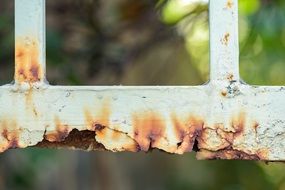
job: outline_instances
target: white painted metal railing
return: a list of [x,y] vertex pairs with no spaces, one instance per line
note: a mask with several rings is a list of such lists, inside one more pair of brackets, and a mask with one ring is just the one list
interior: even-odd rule
[[196,86],[163,86],[157,87],[147,86],[143,87],[127,86],[49,86],[45,79],[45,0],[15,0],[16,41],[15,46],[15,83],[0,86],[0,151],[4,151],[10,148],[22,148],[30,146],[51,147],[64,147],[85,149],[89,150],[102,149],[113,151],[147,151],[154,148],[160,149],[170,153],[180,153],[191,152],[195,146],[198,159],[236,159],[285,160],[285,87],[277,86],[252,86],[241,83],[239,78],[238,49],[238,0],[211,0],[210,5],[210,81],[206,85]]

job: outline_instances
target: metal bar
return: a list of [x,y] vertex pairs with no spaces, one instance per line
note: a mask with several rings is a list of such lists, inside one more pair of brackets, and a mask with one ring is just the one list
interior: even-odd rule
[[45,79],[45,0],[15,0],[15,73],[14,78],[16,84],[32,84],[43,83]]
[[[184,87],[111,87],[49,86],[44,89],[23,91],[13,86],[6,86],[0,87],[0,103],[1,151],[11,148],[33,146],[40,142],[40,146],[52,146],[56,143],[63,142],[59,146],[69,146],[75,148],[94,150],[94,144],[99,144],[107,150],[114,151],[147,151],[153,148],[161,149],[167,152],[180,154],[192,151],[195,141],[199,149],[198,158],[208,159],[219,158],[228,159],[285,160],[285,127],[285,87],[253,87],[246,85],[239,85],[239,92],[233,96],[225,96],[217,90],[215,86],[207,85],[208,86]],[[88,132],[94,132],[92,138],[85,142],[84,138]],[[81,132],[81,136],[72,135]]]
[[210,3],[210,66],[210,81],[225,81],[232,80],[239,81],[239,56],[238,33],[238,0],[211,0]]
[[[246,159],[276,161],[285,160],[285,87],[254,87],[240,83],[238,73],[237,4],[237,0],[218,0],[210,5],[211,17],[211,82],[202,86],[166,86],[162,87],[100,86],[50,86],[42,82],[43,78],[36,80],[20,73],[18,79],[16,74],[16,84],[0,86],[0,153],[10,148],[22,148],[30,146],[49,147],[64,147],[91,150],[100,149],[112,151],[148,151],[153,148],[159,149],[166,152],[180,154],[193,151],[194,147],[198,148],[197,159]],[[23,49],[25,59],[22,66],[29,71],[34,50],[29,43]],[[39,28],[40,34],[27,32],[29,34],[35,35],[40,45],[40,54],[44,55],[44,43],[39,39],[43,32]],[[20,30],[22,22],[19,23],[17,36],[27,36],[26,32]],[[43,6],[43,1],[24,1],[33,3],[32,7],[37,8],[35,4]],[[16,73],[21,69],[21,62],[16,59]],[[24,0],[18,0],[16,7],[20,5],[29,10],[30,8],[23,5]],[[37,31],[37,24],[30,24],[31,31]],[[17,21],[24,11],[19,6]],[[42,69],[42,63],[40,59],[38,66]],[[34,39],[30,35],[28,39]]]

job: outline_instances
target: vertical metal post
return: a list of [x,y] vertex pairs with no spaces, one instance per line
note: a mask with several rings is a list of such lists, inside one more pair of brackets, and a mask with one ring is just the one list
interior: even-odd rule
[[15,0],[15,77],[15,84],[21,84],[26,83],[30,84],[35,83],[42,83],[45,79],[45,0]]
[[210,77],[211,81],[223,81],[227,80],[234,81],[239,81],[239,59],[238,24],[238,0],[211,0],[210,3]]

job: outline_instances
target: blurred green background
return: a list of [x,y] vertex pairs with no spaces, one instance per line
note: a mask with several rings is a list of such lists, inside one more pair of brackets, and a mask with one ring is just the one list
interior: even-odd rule
[[[208,13],[207,4],[203,3],[192,4],[193,0],[60,0],[47,0],[47,76],[50,84],[77,85],[195,85],[208,81],[209,65],[209,48]],[[80,151],[31,149],[24,150],[10,150],[0,155],[0,189],[52,189],[59,190],[88,189],[157,190],[164,189],[239,190],[272,189],[285,190],[285,165],[281,163],[266,163],[250,161],[196,161],[194,153],[181,156],[168,154],[155,151],[147,154],[95,152],[88,153]],[[285,79],[285,0],[239,0],[240,52],[240,71],[244,81],[251,84],[266,85],[284,85]],[[12,0],[0,0],[0,85],[13,81],[14,43],[13,9],[14,5]]]

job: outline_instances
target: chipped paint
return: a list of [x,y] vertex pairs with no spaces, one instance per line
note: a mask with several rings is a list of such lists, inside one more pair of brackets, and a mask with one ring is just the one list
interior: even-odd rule
[[[285,98],[285,90],[280,90],[280,87],[254,87],[238,84],[239,90],[243,94],[224,100],[220,95],[206,92],[218,92],[220,87],[210,83],[206,86],[189,87],[69,87],[50,86],[46,89],[32,89],[31,104],[21,101],[30,94],[22,92],[15,92],[11,90],[11,86],[0,86],[0,105],[8,109],[2,109],[0,117],[2,133],[1,142],[1,151],[18,146],[17,141],[22,143],[20,147],[33,146],[42,141],[40,147],[51,146],[73,147],[80,148],[80,144],[74,146],[71,139],[75,138],[72,131],[76,130],[78,135],[82,130],[95,135],[87,141],[91,144],[101,144],[106,150],[115,151],[130,151],[134,152],[143,151],[148,151],[155,148],[171,153],[181,154],[193,151],[194,145],[197,141],[198,152],[211,151],[203,158],[207,159],[218,158],[254,158],[247,155],[252,155],[261,160],[279,160],[285,158],[285,151],[279,146],[273,146],[274,143],[280,144],[284,143],[282,136],[285,132],[284,128]],[[149,97],[147,101],[143,101],[137,94]],[[86,140],[82,149],[93,150],[91,146],[86,149],[87,144]],[[28,131],[26,135],[21,135],[22,131]],[[119,98],[116,100],[112,99],[113,95]],[[37,141],[30,142],[34,137]],[[65,96],[68,91],[71,96]],[[65,104],[65,109],[59,110]],[[102,99],[95,98],[102,95]],[[35,109],[38,114],[33,114]],[[76,142],[81,138],[76,137]],[[14,134],[15,130],[20,134]],[[22,111],[27,109],[32,111]],[[200,153],[198,158],[202,158]]]
[[[284,143],[281,137],[285,132],[284,126],[285,100],[285,90],[280,90],[280,87],[252,87],[247,85],[237,84],[242,94],[225,100],[218,94],[208,92],[217,92],[221,88],[210,83],[206,86],[188,87],[75,87],[67,87],[49,86],[46,90],[38,89],[32,90],[32,105],[22,101],[29,94],[11,91],[11,86],[0,86],[0,105],[7,108],[1,110],[0,116],[2,135],[1,151],[18,146],[22,147],[33,146],[39,143],[39,147],[61,147],[80,148],[80,134],[93,134],[91,141],[91,135],[82,142],[82,149],[89,150],[97,149],[99,145],[105,149],[115,152],[120,151],[127,151],[136,152],[143,151],[147,152],[153,149],[158,149],[171,153],[181,154],[192,151],[197,146],[198,158],[212,159],[216,158],[227,159],[247,159],[251,158],[263,160],[282,160],[285,156],[285,150],[273,144],[280,144]],[[143,101],[137,94],[148,97],[148,101]],[[21,111],[27,109],[32,110],[36,107],[37,115],[32,111]],[[205,156],[204,151],[212,153]],[[68,91],[71,96],[65,96]],[[59,110],[65,104],[65,109]],[[112,99],[113,95],[119,99]],[[38,140],[30,142],[33,138]],[[269,111],[274,107],[274,112]],[[78,135],[73,135],[76,130]],[[89,142],[91,146],[86,147]],[[97,98],[99,94],[102,98]]]
[[[180,154],[197,151],[197,159],[234,159],[280,161],[285,160],[285,87],[251,86],[239,82],[238,56],[237,7],[237,0],[220,0],[210,4],[211,52],[211,81],[203,86],[161,86],[157,87],[105,86],[51,86],[43,82],[45,74],[44,51],[44,34],[40,19],[44,19],[43,10],[34,12],[38,17],[26,17],[22,15],[24,19],[33,19],[26,25],[20,22],[22,18],[18,10],[22,8],[26,10],[44,9],[44,0],[16,0],[16,53],[15,84],[0,86],[0,152],[13,148],[37,147],[50,148],[67,148],[91,151],[92,150],[146,152],[156,149],[175,154]],[[31,28],[37,30],[31,32],[26,28]],[[227,9],[221,9],[226,3]]]

